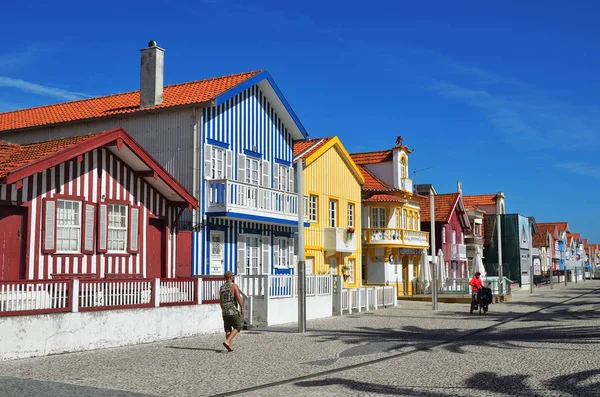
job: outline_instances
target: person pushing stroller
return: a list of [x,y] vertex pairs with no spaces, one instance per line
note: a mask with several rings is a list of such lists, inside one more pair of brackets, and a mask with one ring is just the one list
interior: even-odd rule
[[490,300],[488,296],[491,291],[489,288],[484,288],[483,283],[480,277],[482,273],[476,272],[473,277],[469,282],[469,286],[471,286],[472,292],[471,311],[470,309],[471,314],[473,311],[478,309],[479,305],[481,305],[481,309],[486,313],[488,309],[488,304]]

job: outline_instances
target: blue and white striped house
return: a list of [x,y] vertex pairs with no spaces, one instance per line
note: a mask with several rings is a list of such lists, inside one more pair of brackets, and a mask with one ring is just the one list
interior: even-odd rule
[[170,173],[200,201],[200,207],[198,211],[182,210],[177,216],[165,215],[165,222],[192,231],[191,268],[178,267],[175,274],[165,273],[166,277],[197,275],[219,275],[228,269],[240,274],[288,274],[294,272],[294,233],[297,228],[298,207],[293,168],[293,142],[307,137],[306,131],[268,72],[263,70],[172,85],[163,86],[164,51],[153,42],[141,50],[141,90],[4,113],[0,113],[0,139],[21,143],[80,135],[121,126]]
[[231,270],[240,274],[287,274],[294,271],[294,230],[297,225],[298,203],[294,180],[293,155],[293,141],[306,138],[306,132],[267,71],[263,71],[214,99],[214,106],[203,109],[202,116],[203,160],[202,177],[204,193],[201,198],[204,232],[195,233],[193,241],[194,274],[222,274],[224,270]]

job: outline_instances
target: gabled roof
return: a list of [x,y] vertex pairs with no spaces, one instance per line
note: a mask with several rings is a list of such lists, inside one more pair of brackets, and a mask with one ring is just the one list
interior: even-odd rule
[[365,181],[364,177],[362,173],[355,164],[337,136],[318,139],[320,138],[311,139],[307,141],[299,141],[294,143],[294,161],[301,157],[304,161],[304,167],[308,167],[312,163],[329,150],[333,148],[337,151],[341,158],[347,166],[359,184],[363,185]]
[[382,162],[393,161],[393,150],[384,150],[382,151],[368,152],[358,153],[354,153],[350,154],[353,160],[357,165],[361,165],[378,163]]
[[570,240],[575,240],[575,241],[578,246],[580,239],[580,233],[567,233],[567,239]]
[[471,195],[462,197],[464,204],[467,210],[479,209],[483,206],[488,206],[497,204],[495,199],[497,195],[495,194],[485,194],[483,195]]
[[90,151],[102,147],[106,147],[136,172],[143,172],[145,180],[165,196],[169,201],[182,204],[190,208],[198,208],[198,201],[133,139],[130,135],[120,128],[116,128],[107,131],[69,138],[64,138],[20,145],[0,141],[0,184],[8,184],[17,183],[23,179],[64,162],[77,158]]
[[555,226],[550,224],[543,224],[537,223],[538,229],[536,233],[534,233],[532,241],[532,246],[537,247],[548,247],[548,242],[547,233],[554,237],[555,231]]
[[[457,193],[438,194],[434,195],[434,214],[436,222],[449,222],[454,212],[456,211],[460,222],[464,229],[470,229],[470,224],[460,193],[456,192]],[[431,218],[430,214],[431,210],[430,201],[430,196],[419,196],[420,204],[421,222],[430,222]]]
[[376,194],[366,199],[362,200],[363,203],[376,202],[397,202],[404,203],[408,202],[404,199],[400,197],[388,194]]
[[246,89],[264,80],[269,82],[271,92],[276,95],[281,105],[289,114],[289,126],[293,131],[297,127],[296,140],[308,136],[305,129],[266,69],[247,72],[165,86],[163,90],[163,102],[156,106],[140,108],[140,90],[32,108],[18,110],[4,113],[0,113],[0,133],[8,131],[43,126],[135,113],[195,104],[206,104],[219,105]]
[[390,186],[386,184],[380,179],[372,173],[364,166],[358,166],[358,168],[362,174],[364,178],[364,184],[362,189],[368,191],[391,192],[400,192],[400,190]]
[[564,231],[569,232],[570,232],[569,225],[568,227],[568,222],[547,222],[543,223],[539,223],[537,224],[538,226],[543,225],[551,225],[556,226],[558,232]]

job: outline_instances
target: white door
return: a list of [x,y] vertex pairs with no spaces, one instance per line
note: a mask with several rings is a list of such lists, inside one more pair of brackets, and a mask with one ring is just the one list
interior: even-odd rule
[[312,275],[313,263],[313,257],[307,257],[305,263],[305,274],[308,275]]
[[330,269],[330,274],[335,275],[337,275],[337,259],[334,257],[333,257],[329,259]]
[[261,274],[259,255],[260,249],[260,245],[259,236],[246,236],[246,275],[257,275]]
[[210,231],[210,275],[222,275],[224,272],[224,231],[214,231]]

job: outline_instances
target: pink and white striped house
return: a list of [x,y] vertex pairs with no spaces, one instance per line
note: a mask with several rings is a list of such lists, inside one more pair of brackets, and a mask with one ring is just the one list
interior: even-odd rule
[[176,269],[175,262],[177,249],[175,225],[183,210],[198,208],[197,200],[120,127],[108,131],[87,135],[19,145],[0,141],[0,239],[2,243],[0,259],[0,281],[27,280],[39,280],[76,277],[98,278],[113,277],[174,278]]

